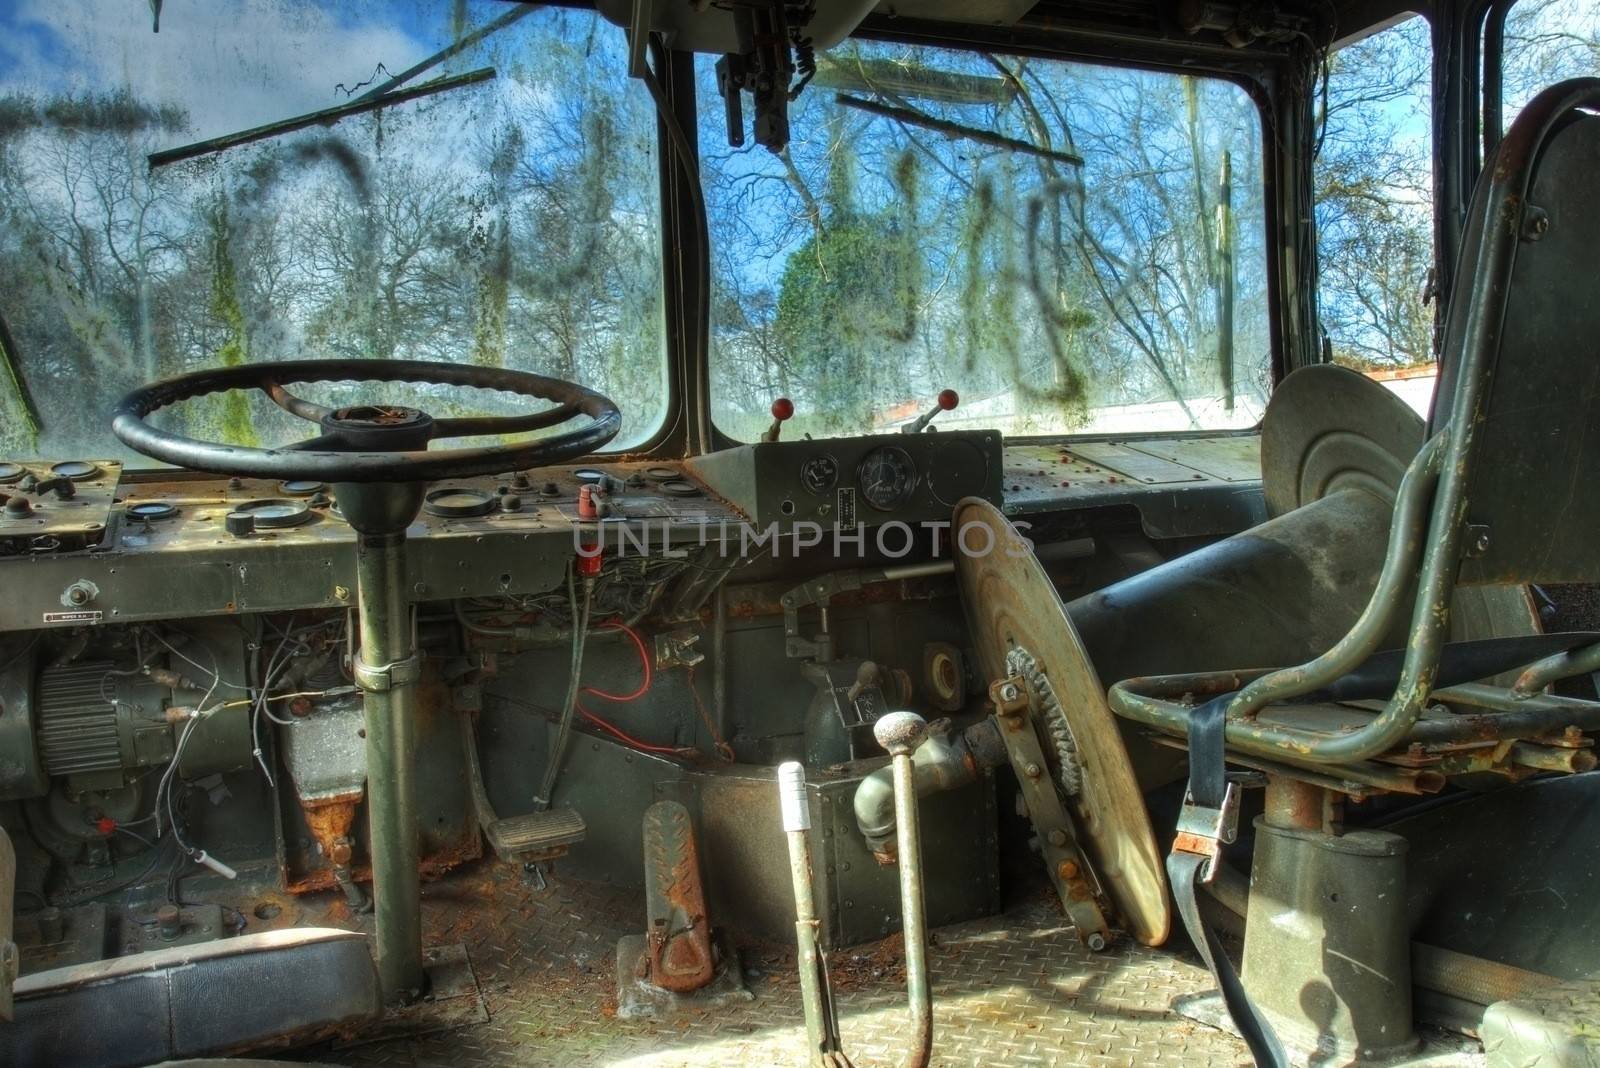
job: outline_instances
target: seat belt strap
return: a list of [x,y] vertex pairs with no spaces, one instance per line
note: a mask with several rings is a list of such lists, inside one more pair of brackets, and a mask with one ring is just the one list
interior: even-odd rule
[[1188,789],[1178,823],[1176,840],[1167,860],[1168,875],[1178,910],[1188,933],[1218,985],[1223,1003],[1259,1068],[1287,1068],[1287,1057],[1274,1031],[1251,1000],[1217,935],[1201,918],[1198,902],[1199,888],[1214,877],[1222,846],[1237,837],[1238,786],[1227,781],[1225,767],[1225,713],[1232,693],[1214,699],[1192,711],[1188,721],[1189,767]]

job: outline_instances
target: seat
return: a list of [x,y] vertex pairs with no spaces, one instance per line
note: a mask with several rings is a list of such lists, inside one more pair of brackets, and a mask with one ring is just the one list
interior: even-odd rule
[[[1518,741],[1570,726],[1600,728],[1600,704],[1540,693],[1551,682],[1600,667],[1600,646],[1590,634],[1445,649],[1451,596],[1458,584],[1600,582],[1600,558],[1592,536],[1600,521],[1600,401],[1600,300],[1593,291],[1592,255],[1600,243],[1600,215],[1590,207],[1600,190],[1600,118],[1584,109],[1600,106],[1600,79],[1577,79],[1549,88],[1529,104],[1505,138],[1474,197],[1445,333],[1445,360],[1430,434],[1402,479],[1378,586],[1354,627],[1321,657],[1292,668],[1217,671],[1127,679],[1110,687],[1109,703],[1119,715],[1165,732],[1184,736],[1194,703],[1227,694],[1226,739],[1229,754],[1313,772],[1350,767],[1405,749],[1416,731],[1424,740]],[[1383,709],[1333,717],[1322,729],[1260,714],[1270,705],[1313,697],[1355,674],[1380,683]],[[1391,623],[1409,606],[1408,646],[1389,654],[1377,671],[1371,659]],[[1434,701],[1489,713],[1419,726]],[[1527,671],[1513,688],[1477,685],[1475,680],[1519,668]]]
[[[1261,1063],[1282,1063],[1273,1028],[1293,1047],[1360,1060],[1398,1055],[1413,1047],[1406,895],[1407,839],[1380,829],[1341,834],[1340,799],[1390,790],[1437,791],[1449,776],[1490,774],[1514,780],[1546,771],[1584,771],[1596,765],[1587,731],[1600,729],[1600,703],[1545,693],[1550,683],[1600,668],[1600,635],[1581,633],[1448,643],[1452,599],[1462,586],[1600,581],[1600,556],[1592,537],[1600,521],[1600,370],[1600,306],[1592,260],[1600,241],[1600,79],[1576,79],[1546,89],[1525,108],[1501,143],[1474,194],[1443,335],[1443,367],[1428,435],[1400,481],[1377,587],[1353,626],[1323,654],[1298,666],[1148,676],[1115,683],[1107,698],[1115,714],[1164,735],[1183,737],[1189,749],[1190,791],[1168,867],[1185,921],[1219,979],[1227,1006]],[[1270,911],[1267,923],[1247,917],[1242,986],[1192,902],[1193,889],[1215,875],[1221,844],[1231,840],[1237,793],[1223,782],[1223,761],[1267,772],[1266,814],[1258,820],[1249,912]],[[1386,635],[1403,623],[1404,647],[1378,653]],[[1517,671],[1513,686],[1481,681]]]
[[47,971],[23,977],[15,983],[15,1020],[0,1027],[0,1064],[95,1068],[121,1068],[313,1041],[377,1018],[381,1010],[377,978],[365,935],[340,930],[305,928],[262,932]]

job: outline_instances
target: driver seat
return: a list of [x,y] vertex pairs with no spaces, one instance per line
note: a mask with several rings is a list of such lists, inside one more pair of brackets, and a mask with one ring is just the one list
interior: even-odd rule
[[[1598,582],[1600,559],[1592,538],[1600,525],[1600,383],[1600,296],[1595,290],[1592,260],[1600,238],[1600,79],[1577,79],[1551,87],[1534,99],[1513,124],[1475,190],[1444,333],[1443,364],[1429,435],[1402,482],[1378,586],[1358,621],[1328,652],[1298,667],[1143,677],[1112,685],[1107,700],[1117,715],[1188,742],[1191,784],[1168,867],[1187,926],[1218,979],[1227,1007],[1261,1065],[1284,1063],[1276,1031],[1296,1046],[1364,1058],[1402,1052],[1416,1044],[1411,1028],[1409,938],[1404,916],[1405,840],[1380,830],[1339,834],[1338,800],[1392,788],[1394,769],[1432,769],[1432,790],[1454,773],[1487,771],[1514,779],[1543,770],[1585,770],[1595,765],[1582,731],[1600,729],[1600,703],[1547,695],[1547,684],[1600,668],[1600,635],[1584,633],[1447,644],[1451,598],[1458,585]],[[1258,901],[1279,916],[1247,923],[1242,984],[1193,903],[1193,890],[1216,876],[1222,844],[1232,840],[1237,820],[1237,786],[1224,779],[1224,760],[1267,773],[1267,814],[1258,820],[1250,913]],[[1404,649],[1373,655],[1402,609],[1410,611]],[[1521,669],[1515,687],[1483,685],[1477,680]]]
[[0,1065],[52,1065],[58,1068],[119,1068],[310,1042],[355,1029],[381,1015],[378,981],[364,934],[321,928],[291,928],[178,946],[23,976],[15,985],[15,1020],[0,1026]]

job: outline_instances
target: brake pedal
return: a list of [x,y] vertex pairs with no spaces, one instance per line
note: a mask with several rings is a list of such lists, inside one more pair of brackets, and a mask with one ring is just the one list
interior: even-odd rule
[[475,733],[471,718],[463,715],[462,722],[464,748],[467,760],[471,796],[475,816],[492,849],[501,860],[511,864],[525,864],[558,856],[586,837],[586,825],[579,812],[570,808],[560,808],[503,818],[498,816],[492,806],[484,786]]
[[560,808],[500,819],[493,819],[481,824],[487,840],[498,856],[507,863],[518,863],[545,857],[583,840],[586,834],[585,822],[575,809]]

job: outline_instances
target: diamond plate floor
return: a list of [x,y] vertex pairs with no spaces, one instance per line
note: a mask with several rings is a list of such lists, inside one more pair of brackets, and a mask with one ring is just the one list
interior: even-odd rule
[[[636,894],[556,879],[539,891],[525,884],[520,872],[487,860],[424,887],[425,937],[430,945],[465,943],[487,1002],[489,1022],[412,1038],[300,1051],[308,1059],[349,1066],[630,1066],[803,1066],[803,1029],[792,949],[750,944],[740,950],[755,1000],[666,1022],[623,1020],[615,1016],[614,954],[617,938],[641,928],[642,906]],[[1125,945],[1101,955],[1083,949],[1049,901],[1039,896],[1001,916],[938,929],[929,950],[935,998],[935,1066],[1067,1065],[1114,1068],[1136,1065],[1239,1065],[1249,1061],[1237,1039],[1171,1015],[1166,1007],[1173,995],[1209,988],[1204,970],[1167,952]],[[859,1068],[896,1064],[904,1001],[903,972],[896,938],[835,954],[832,964],[844,1047]],[[271,899],[282,910],[265,925],[310,924],[361,927],[336,894]]]

